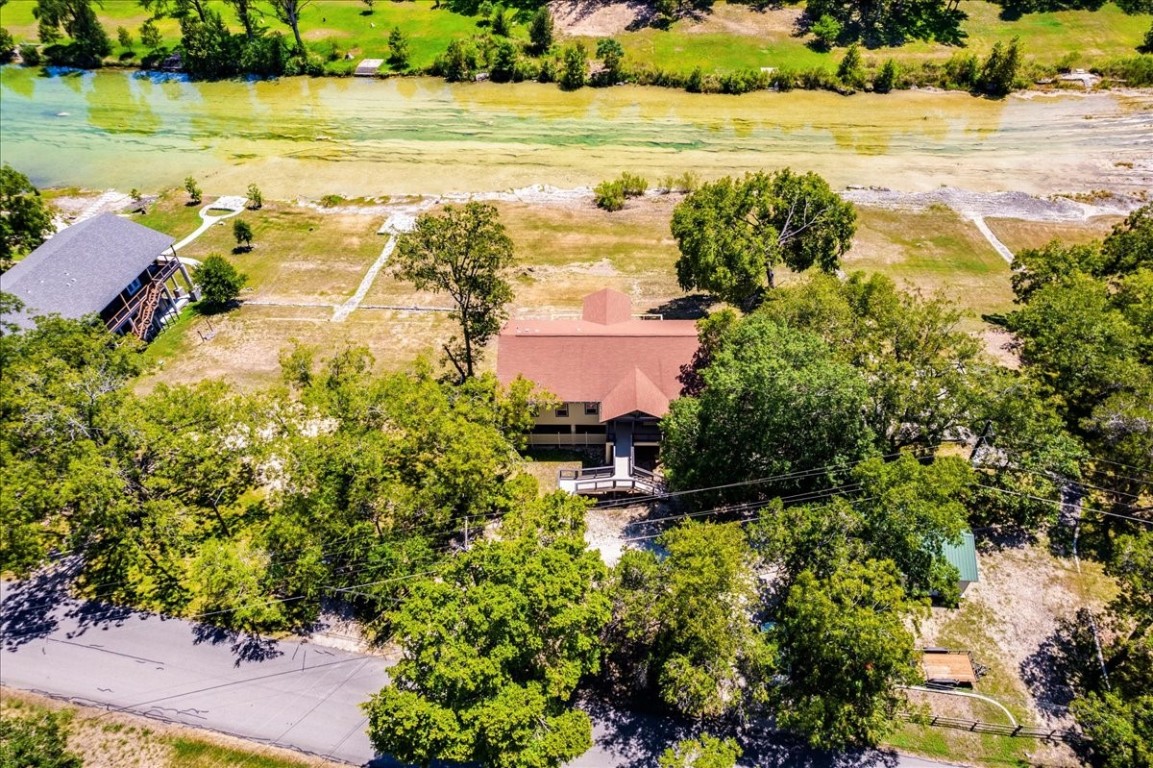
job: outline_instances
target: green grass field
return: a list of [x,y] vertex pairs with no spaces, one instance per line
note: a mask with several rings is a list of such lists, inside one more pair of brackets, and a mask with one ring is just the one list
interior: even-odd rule
[[[617,33],[630,62],[686,73],[697,67],[715,72],[771,66],[798,69],[834,66],[844,52],[819,53],[810,49],[794,29],[799,5],[760,13],[745,6],[718,2],[712,14],[702,20],[677,21],[669,30],[645,29]],[[1048,66],[1063,60],[1068,65],[1086,65],[1107,58],[1133,55],[1151,22],[1150,14],[1127,16],[1111,3],[1096,11],[1066,11],[1025,15],[1014,22],[999,19],[1000,7],[982,0],[964,0],[959,7],[969,16],[963,25],[967,48],[981,56],[996,43],[1020,37],[1027,58]],[[484,33],[478,19],[435,8],[432,2],[378,2],[370,15],[362,4],[350,0],[317,0],[302,15],[302,35],[317,52],[386,59],[388,31],[397,26],[409,37],[411,66],[426,68],[452,39]],[[107,0],[97,12],[114,40],[117,27],[125,26],[136,38],[147,15],[134,0]],[[946,59],[958,49],[933,43],[914,42],[897,49],[870,50],[865,58],[878,61],[891,56],[905,63]],[[0,22],[21,41],[35,40],[36,30],[32,0],[13,0],[0,11]],[[179,32],[178,23],[166,18],[158,23],[168,45],[176,44]],[[261,20],[267,28],[288,34],[288,28],[270,15]],[[211,3],[233,27],[239,29],[230,10],[217,0]],[[514,27],[515,37],[526,38],[525,25]],[[596,39],[585,38],[591,48]]]

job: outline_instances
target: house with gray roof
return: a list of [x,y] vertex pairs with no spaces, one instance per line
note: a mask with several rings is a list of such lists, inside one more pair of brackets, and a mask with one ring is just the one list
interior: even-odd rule
[[73,319],[96,315],[115,333],[131,333],[146,341],[175,316],[181,306],[198,298],[194,283],[172,247],[173,238],[111,213],[105,213],[65,228],[0,276],[0,290],[15,295],[24,305],[22,311],[4,319],[24,328],[32,327],[37,316],[54,314]]

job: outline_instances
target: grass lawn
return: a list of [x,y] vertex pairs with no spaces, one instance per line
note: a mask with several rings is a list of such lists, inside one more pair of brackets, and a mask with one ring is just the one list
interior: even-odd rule
[[[230,221],[213,228],[181,253],[196,260],[220,252],[251,277],[241,309],[207,318],[190,312],[155,341],[147,355],[161,366],[144,384],[158,380],[189,381],[220,375],[243,387],[268,384],[279,376],[278,354],[295,339],[326,352],[346,343],[368,345],[381,368],[402,367],[421,355],[436,359],[442,342],[454,329],[446,314],[417,309],[451,305],[446,296],[420,291],[382,270],[359,308],[343,323],[331,323],[332,307],[351,296],[386,242],[376,233],[384,214],[326,213],[280,201],[268,201],[264,209],[241,214],[255,229],[255,249],[234,255]],[[679,195],[632,200],[622,212],[607,213],[586,202],[563,204],[497,203],[502,219],[515,246],[518,265],[513,274],[515,297],[509,311],[513,316],[577,312],[584,295],[609,286],[631,295],[637,311],[668,312],[667,303],[684,295],[675,278],[676,247],[668,223]],[[879,271],[904,285],[949,296],[971,314],[963,326],[972,331],[985,331],[978,315],[1012,308],[1008,268],[971,223],[945,208],[914,213],[860,207],[857,239],[843,264],[845,270]],[[188,234],[198,221],[181,192],[166,194],[141,221],[179,238]],[[494,355],[488,354],[483,366],[492,367]],[[786,273],[781,282],[798,278]]]
[[[765,66],[805,69],[815,67],[833,68],[844,52],[819,53],[809,49],[794,28],[801,9],[795,6],[759,12],[744,6],[718,2],[712,13],[701,20],[677,21],[669,30],[642,29],[617,33],[629,61],[686,73],[698,66],[707,71],[755,69]],[[967,47],[981,56],[997,42],[1020,37],[1026,55],[1043,64],[1066,63],[1086,65],[1098,59],[1133,55],[1150,24],[1150,15],[1127,16],[1111,3],[1096,11],[1066,11],[1025,15],[1014,22],[999,19],[1000,6],[980,0],[964,0],[959,7],[969,16],[963,24]],[[318,53],[388,58],[387,36],[395,25],[409,38],[411,66],[426,68],[451,40],[483,33],[476,19],[434,7],[432,2],[377,2],[373,13],[366,16],[363,4],[349,0],[318,0],[302,13],[302,36]],[[97,13],[115,41],[117,27],[125,26],[136,38],[147,15],[134,0],[107,0]],[[902,47],[868,52],[865,59],[879,61],[890,56],[905,62],[946,59],[958,49],[933,43],[914,42]],[[0,22],[20,40],[35,40],[36,30],[32,0],[18,0],[0,9]],[[169,18],[157,22],[168,46],[177,43],[179,25]],[[238,31],[233,12],[218,0],[209,3]],[[261,22],[270,29],[291,34],[285,25],[268,14]],[[524,39],[527,35],[524,23],[514,27],[514,37]],[[585,38],[591,49],[596,39]]]
[[1037,742],[1031,739],[1007,737],[903,723],[884,740],[885,744],[899,750],[947,761],[954,761],[960,758],[971,764],[994,766],[1030,766],[1029,754],[1037,748]]
[[858,230],[854,246],[846,256],[843,265],[846,271],[859,270],[884,272],[901,284],[906,284],[928,293],[941,292],[975,315],[999,312],[1011,309],[1013,297],[1009,282],[1010,268],[981,235],[974,225],[951,210],[943,207],[916,213],[858,208]]
[[1013,252],[1031,248],[1040,248],[1055,238],[1067,244],[1077,244],[1099,241],[1107,235],[1115,224],[1123,221],[1121,217],[1102,216],[1091,219],[1083,223],[1041,222],[992,218],[986,219],[986,223],[998,238]]

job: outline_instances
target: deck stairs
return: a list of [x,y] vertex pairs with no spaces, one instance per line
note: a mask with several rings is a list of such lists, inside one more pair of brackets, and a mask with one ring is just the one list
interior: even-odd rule
[[133,332],[140,340],[146,340],[161,296],[161,284],[154,282],[149,285],[143,298],[140,310],[133,323]]

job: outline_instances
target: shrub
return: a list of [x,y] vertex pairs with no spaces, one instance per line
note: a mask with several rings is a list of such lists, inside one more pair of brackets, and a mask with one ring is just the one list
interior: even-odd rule
[[814,48],[826,51],[831,49],[841,36],[843,29],[841,22],[828,14],[824,14],[810,27],[810,31],[814,36]]
[[201,303],[208,311],[218,311],[224,309],[235,301],[247,280],[247,276],[237,271],[233,265],[218,254],[212,254],[207,257],[201,265],[194,270],[193,277],[201,292]]
[[499,41],[493,52],[489,69],[491,79],[495,82],[510,82],[516,78],[520,53],[517,45],[508,39]]
[[443,77],[449,82],[463,82],[473,80],[478,62],[477,50],[471,45],[467,45],[459,40],[452,40],[445,52],[439,56],[433,66],[433,72]]
[[782,68],[773,71],[769,77],[769,86],[781,92],[786,92],[791,90],[798,85],[797,75],[790,69],[786,68]]
[[873,90],[878,93],[889,93],[895,87],[897,76],[897,67],[895,63],[892,59],[887,59],[882,66],[874,80],[873,86]]
[[648,183],[646,179],[637,175],[627,172],[623,172],[619,180],[623,193],[625,197],[638,197],[644,195],[648,187]]
[[837,72],[838,79],[848,88],[859,90],[865,88],[865,75],[859,45],[853,42],[848,48],[845,55],[839,64]]
[[558,76],[558,61],[554,58],[546,58],[541,61],[536,80],[541,83],[550,83],[557,82]]
[[58,768],[83,768],[83,758],[67,750],[71,714],[46,712],[40,713],[32,712],[15,714],[9,711],[0,716],[0,765],[7,766]]
[[255,210],[262,208],[263,202],[262,192],[256,184],[253,183],[248,185],[247,194],[247,204],[250,209]]
[[990,95],[1001,97],[1007,94],[1013,90],[1018,74],[1021,62],[1018,38],[1014,38],[1007,47],[999,42],[995,44],[981,71],[978,84],[981,90]]
[[16,50],[16,45],[13,37],[6,28],[0,27],[0,63],[9,61],[13,56]]
[[563,90],[575,90],[584,86],[587,78],[588,60],[587,50],[583,44],[578,42],[566,48],[563,55],[563,62],[558,82]]
[[1142,44],[1137,47],[1138,52],[1146,54],[1153,54],[1153,23],[1146,33]]
[[954,88],[972,89],[976,87],[979,76],[980,67],[975,55],[969,54],[956,53],[945,63],[944,68],[945,87]]
[[129,30],[122,26],[117,27],[118,44],[122,47],[128,49],[132,49],[134,46],[134,40]]
[[1136,87],[1153,86],[1153,54],[1144,54],[1126,58],[1113,60],[1102,66],[1095,69],[1097,73],[1115,79],[1124,81],[1128,86]]
[[345,198],[338,194],[327,194],[321,198],[320,203],[321,207],[329,208],[337,206],[344,202]]
[[184,188],[188,194],[192,204],[200,204],[202,201],[202,192],[196,180],[191,175],[184,180]]
[[686,91],[693,93],[701,93],[703,90],[704,75],[702,69],[698,66],[691,72],[686,81],[685,86]]
[[233,234],[238,246],[250,250],[252,245],[254,235],[250,224],[242,219],[234,219],[233,224]]
[[555,25],[550,11],[547,5],[542,5],[534,15],[529,27],[529,38],[531,42],[529,51],[535,55],[543,55],[552,47],[555,31]]
[[160,47],[162,40],[161,34],[158,28],[152,19],[148,19],[140,26],[140,37],[142,45],[148,49],[153,50]]
[[763,72],[751,70],[741,70],[723,75],[720,79],[720,89],[723,94],[742,94],[756,90],[767,88],[770,82],[769,76]]
[[30,43],[26,43],[20,45],[18,50],[22,61],[25,66],[33,67],[38,66],[42,63],[42,55],[40,50],[37,45]]
[[389,53],[388,63],[393,69],[398,70],[407,68],[409,63],[409,51],[408,40],[402,32],[399,27],[394,27],[389,34],[388,43],[390,54]]
[[625,196],[622,184],[618,181],[603,181],[594,189],[594,199],[597,207],[610,212],[621,210],[624,206],[625,200]]

